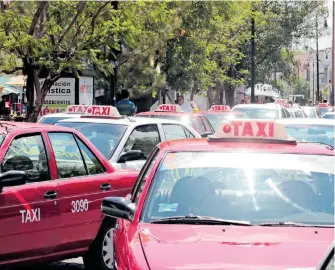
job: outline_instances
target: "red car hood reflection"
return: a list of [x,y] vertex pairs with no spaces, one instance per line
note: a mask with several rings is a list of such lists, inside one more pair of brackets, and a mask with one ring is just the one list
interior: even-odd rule
[[334,238],[334,228],[270,227],[213,226],[193,225],[141,224],[139,229],[141,241],[150,269],[154,270],[171,269],[182,270],[217,269],[233,270],[240,269],[291,270],[313,270],[324,256]]

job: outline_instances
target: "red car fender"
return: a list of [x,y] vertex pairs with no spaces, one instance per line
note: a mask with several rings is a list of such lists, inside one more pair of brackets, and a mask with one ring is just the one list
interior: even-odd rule
[[149,270],[147,263],[141,243],[138,230],[138,223],[132,223],[129,221],[119,219],[114,233],[114,242],[115,260],[118,270],[141,270],[145,269]]

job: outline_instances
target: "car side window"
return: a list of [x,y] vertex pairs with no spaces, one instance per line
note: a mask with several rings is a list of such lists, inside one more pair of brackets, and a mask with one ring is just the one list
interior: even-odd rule
[[159,153],[159,149],[157,147],[151,154],[146,163],[143,167],[140,173],[137,181],[134,187],[132,194],[132,201],[137,205],[139,199],[142,193],[146,182],[157,159]]
[[205,117],[201,117],[202,120],[206,128],[207,133],[208,132],[210,132],[214,133],[214,130],[208,119]]
[[89,175],[93,175],[98,174],[105,173],[106,170],[105,169],[98,159],[90,149],[76,136],[76,138],[78,145],[80,149]]
[[195,136],[185,127],[183,127],[187,138],[195,138]]
[[145,125],[136,127],[132,132],[126,143],[124,148],[122,152],[124,153],[129,151],[132,150],[138,150],[142,151],[142,152],[147,159],[156,145],[161,142],[160,138],[158,128],[156,124],[151,124],[153,125]]
[[197,120],[198,130],[197,130],[199,134],[201,134],[205,132],[206,132],[205,126],[204,125],[200,117],[197,117]]
[[56,161],[58,173],[59,178],[62,179],[67,178],[78,177],[87,175],[87,173],[83,158],[73,134],[69,133],[58,133],[49,133],[49,136],[54,153]]
[[40,182],[50,180],[50,174],[46,152],[45,146],[41,134],[32,134],[34,135],[21,136],[17,136],[11,143],[3,160],[1,164],[1,173],[7,172],[12,170],[25,171],[27,175],[27,182]]
[[187,138],[186,134],[184,130],[183,126],[175,124],[162,124],[162,125],[166,140],[170,140],[181,139]]
[[289,117],[286,113],[286,109],[285,111],[282,107],[281,111],[282,109],[282,118],[289,118]]

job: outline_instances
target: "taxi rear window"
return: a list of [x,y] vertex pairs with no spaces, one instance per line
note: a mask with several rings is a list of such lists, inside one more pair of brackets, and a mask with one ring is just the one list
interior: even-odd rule
[[48,124],[52,125],[61,120],[67,119],[70,117],[44,117],[40,119],[39,123],[44,124]]
[[275,119],[279,117],[279,113],[278,110],[266,108],[261,108],[243,107],[239,107],[234,109],[234,112],[240,112],[245,113],[247,119]]
[[139,117],[146,117],[155,118],[166,119],[170,120],[179,121],[185,124],[192,126],[194,129],[194,126],[192,122],[190,117],[186,116],[178,115],[172,115],[166,114],[168,115],[139,115]]
[[110,159],[124,134],[127,129],[126,125],[113,124],[103,123],[91,123],[83,122],[85,123],[77,122],[60,122],[55,124],[58,126],[61,126],[73,128],[80,132],[93,143],[93,145],[108,159]]
[[311,142],[331,145],[332,146],[334,147],[334,125],[302,125],[286,124],[285,127],[286,131],[288,135],[294,138],[299,142]]
[[186,216],[195,215],[232,220],[247,221],[254,225],[269,222],[291,222],[317,225],[334,226],[334,189],[333,156],[245,152],[202,152],[186,152],[168,153],[156,173],[153,184],[149,193],[142,218],[144,222],[151,222],[159,219],[177,216]]

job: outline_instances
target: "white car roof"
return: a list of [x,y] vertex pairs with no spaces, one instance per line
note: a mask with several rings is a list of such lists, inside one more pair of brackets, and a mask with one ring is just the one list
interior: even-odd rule
[[335,127],[335,123],[333,119],[314,118],[285,118],[276,120],[278,122],[285,125],[285,124],[296,125],[334,125]]
[[231,109],[234,110],[236,108],[263,108],[276,109],[280,109],[282,105],[273,103],[269,103],[267,104],[240,104],[236,105]]
[[86,123],[102,123],[117,124],[130,126],[133,125],[138,126],[136,125],[149,124],[155,124],[159,123],[164,124],[181,124],[191,130],[195,132],[193,128],[186,124],[182,123],[179,121],[167,119],[160,118],[156,118],[140,117],[136,116],[138,117],[133,117],[117,119],[95,118],[91,117],[89,118],[87,117],[71,119],[71,118],[66,119],[58,121],[57,123],[67,122]]

